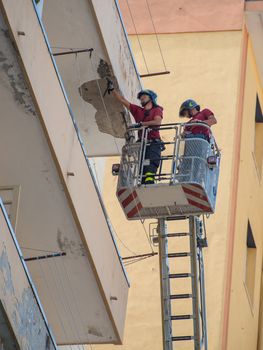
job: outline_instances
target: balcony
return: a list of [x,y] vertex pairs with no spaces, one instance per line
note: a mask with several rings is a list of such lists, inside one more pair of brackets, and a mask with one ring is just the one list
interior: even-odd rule
[[61,345],[74,344],[104,343],[121,344],[124,327],[129,284],[118,253],[103,204],[92,173],[79,130],[62,83],[40,20],[37,16],[33,2],[22,0],[16,1],[16,5],[6,0],[1,0],[0,30],[0,85],[1,115],[0,147],[1,151],[0,196],[4,200],[20,246],[57,344]]
[[[52,51],[56,54],[55,59],[67,93],[73,112],[79,126],[84,145],[89,156],[103,156],[120,155],[123,144],[126,127],[130,120],[129,113],[111,96],[107,94],[103,97],[106,86],[106,76],[110,76],[126,97],[132,101],[136,101],[136,96],[141,87],[139,79],[118,9],[115,0],[103,1],[91,1],[81,0],[77,1],[65,0],[44,0],[42,18]],[[71,50],[75,51],[89,49],[93,51],[70,54]]]
[[0,199],[0,224],[1,232],[0,257],[0,279],[1,283],[0,294],[0,321],[1,325],[0,330],[0,344],[2,349],[43,349],[48,347],[51,350],[57,349],[53,337],[51,333],[33,284],[24,261],[8,216],[2,201]]

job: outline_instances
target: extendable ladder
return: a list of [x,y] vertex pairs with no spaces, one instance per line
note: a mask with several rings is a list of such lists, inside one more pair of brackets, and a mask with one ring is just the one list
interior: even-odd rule
[[[202,221],[196,216],[190,216],[188,217],[178,217],[163,219],[159,219],[157,228],[159,248],[161,293],[163,328],[163,350],[172,350],[178,347],[174,343],[181,342],[189,342],[187,349],[204,350],[208,350],[206,315],[205,289],[204,270],[202,248],[207,246],[206,238],[204,238],[202,227]],[[179,252],[173,253],[168,250],[168,243],[170,239],[176,239],[180,237],[189,237],[189,251]],[[192,313],[188,314],[172,314],[172,302],[179,299],[183,300],[188,299],[192,299]],[[176,329],[176,325],[173,326],[173,323],[180,320],[193,320],[193,334],[187,335],[173,335],[172,329]],[[171,233],[167,232],[167,225],[166,220],[189,220],[189,232],[185,232]],[[171,279],[176,279],[178,285],[182,279],[191,278],[191,290],[183,294],[179,294],[175,291],[171,291]],[[171,273],[172,265],[170,271],[169,262],[172,260],[175,265],[177,260],[184,257],[190,259],[190,271],[183,271],[179,273]]]

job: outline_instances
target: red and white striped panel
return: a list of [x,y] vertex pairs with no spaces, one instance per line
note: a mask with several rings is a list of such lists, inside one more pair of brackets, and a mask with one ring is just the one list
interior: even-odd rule
[[196,208],[200,210],[200,209],[204,212],[208,212],[208,213],[212,212],[212,210],[207,197],[203,189],[200,185],[192,184],[187,185],[182,185],[182,188],[189,204],[196,207]]
[[137,193],[134,189],[133,192],[131,189],[123,188],[118,191],[117,194],[119,200],[128,219],[130,219],[136,216],[142,208],[142,205],[138,198]]

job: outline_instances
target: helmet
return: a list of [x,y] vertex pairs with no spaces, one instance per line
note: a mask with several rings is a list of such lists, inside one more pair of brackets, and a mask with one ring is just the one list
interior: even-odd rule
[[142,95],[146,95],[149,96],[152,102],[156,107],[157,105],[157,95],[154,91],[146,89],[147,90],[141,90],[137,95],[137,97],[139,100]]
[[200,110],[200,105],[197,104],[197,102],[191,99],[188,99],[182,103],[179,110],[179,115],[182,116],[183,116],[183,111],[188,110],[192,110],[190,109],[196,108],[199,112]]

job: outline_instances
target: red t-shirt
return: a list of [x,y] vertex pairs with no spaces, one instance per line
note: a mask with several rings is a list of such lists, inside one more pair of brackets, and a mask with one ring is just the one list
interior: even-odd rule
[[[185,132],[187,133],[198,134],[202,134],[210,137],[211,133],[210,129],[207,128],[201,125],[197,125],[195,126],[186,126],[185,128]],[[194,120],[207,121],[209,116],[214,115],[212,111],[208,109],[204,109],[196,114],[194,117],[189,120],[189,121],[185,124],[194,122]]]
[[[153,107],[152,109],[148,110],[145,109],[139,106],[132,104],[130,104],[130,111],[134,118],[137,123],[142,122],[146,122],[154,120],[156,116],[159,116],[163,118],[163,108],[159,106]],[[160,139],[160,135],[159,130],[150,130],[148,133],[148,139]],[[138,137],[141,138],[142,131],[138,131]]]

